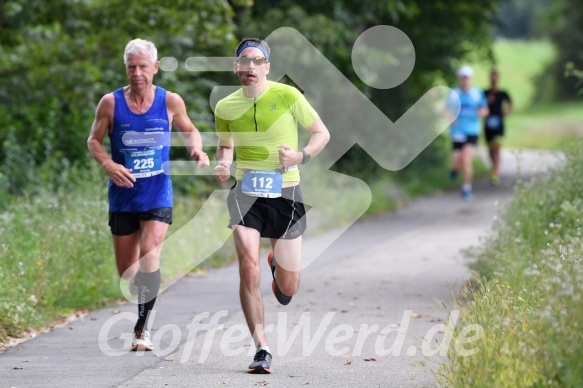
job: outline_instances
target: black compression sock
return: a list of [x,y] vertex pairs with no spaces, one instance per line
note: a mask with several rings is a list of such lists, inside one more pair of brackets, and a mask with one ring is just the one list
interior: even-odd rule
[[146,322],[149,312],[153,309],[160,286],[161,280],[160,270],[159,269],[153,272],[144,272],[138,271],[135,278],[138,289],[138,320],[134,328],[135,331],[146,326]]

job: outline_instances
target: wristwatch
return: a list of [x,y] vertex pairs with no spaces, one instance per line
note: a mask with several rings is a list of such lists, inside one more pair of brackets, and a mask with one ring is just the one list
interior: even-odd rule
[[309,153],[303,149],[302,148],[301,152],[303,155],[302,164],[307,164],[309,162],[310,158],[311,157]]

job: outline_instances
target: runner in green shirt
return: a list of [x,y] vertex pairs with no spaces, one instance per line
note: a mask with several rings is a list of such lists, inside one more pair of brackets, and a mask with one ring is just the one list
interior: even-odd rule
[[[260,238],[270,238],[273,250],[268,257],[273,277],[272,288],[277,300],[286,306],[299,288],[299,272],[301,265],[301,237],[306,228],[305,213],[300,185],[299,164],[306,164],[311,158],[321,152],[331,136],[316,112],[296,88],[267,80],[270,67],[269,59],[270,49],[265,41],[255,38],[245,38],[237,46],[234,70],[240,81],[242,88],[218,102],[215,111],[216,128],[219,139],[215,172],[221,183],[229,179],[233,158],[236,153],[236,182],[231,189],[227,201],[230,217],[229,227],[233,228],[234,240],[239,260],[240,274],[240,298],[243,311],[257,348],[254,360],[248,368],[248,373],[271,373],[271,356],[264,332],[264,305],[259,291],[260,277],[259,256]],[[298,145],[297,122],[312,134],[307,144],[302,150]]]

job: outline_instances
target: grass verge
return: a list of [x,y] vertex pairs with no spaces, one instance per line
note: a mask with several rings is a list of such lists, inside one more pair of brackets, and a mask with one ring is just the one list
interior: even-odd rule
[[460,327],[476,323],[484,329],[484,337],[470,345],[480,350],[471,356],[462,356],[453,350],[449,352],[450,364],[437,373],[442,384],[449,387],[583,387],[583,276],[582,211],[581,188],[583,184],[583,142],[579,141],[569,149],[565,164],[528,186],[518,186],[514,200],[500,213],[489,237],[470,254],[477,259],[470,265],[478,274],[476,285],[458,295],[462,308]]
[[0,342],[6,341],[8,336],[17,336],[30,327],[37,328],[51,322],[57,317],[69,314],[76,309],[97,307],[105,301],[118,297],[116,290],[117,274],[111,261],[112,251],[111,244],[103,244],[111,239],[107,230],[106,191],[86,182],[102,181],[100,188],[105,188],[102,177],[98,177],[93,170],[75,171],[71,169],[65,181],[70,182],[55,191],[49,191],[42,188],[11,201],[0,214],[2,242],[0,252]]
[[579,102],[572,103],[552,104],[540,106],[535,106],[522,111],[516,112],[507,117],[507,134],[504,140],[504,145],[514,148],[561,149],[580,138],[583,137],[583,103]]

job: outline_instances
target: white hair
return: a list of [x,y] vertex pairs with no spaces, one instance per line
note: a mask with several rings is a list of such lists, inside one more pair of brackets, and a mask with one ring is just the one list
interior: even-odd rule
[[146,40],[140,39],[135,39],[128,42],[125,48],[124,55],[124,64],[127,64],[128,59],[130,55],[148,55],[154,64],[157,60],[157,50],[155,46],[152,42]]

